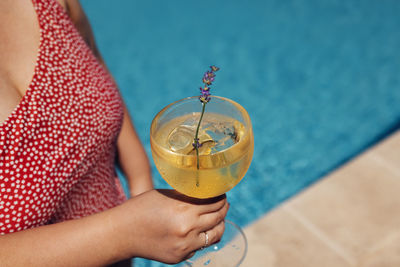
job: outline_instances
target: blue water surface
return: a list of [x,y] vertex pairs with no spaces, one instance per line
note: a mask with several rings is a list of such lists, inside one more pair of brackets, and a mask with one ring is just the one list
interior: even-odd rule
[[[171,0],[133,1],[81,0],[93,27],[99,48],[124,97],[138,132],[150,157],[149,130],[151,120],[160,109],[173,101],[197,94],[203,72],[213,63],[220,67],[211,94],[227,97],[238,102],[247,109],[252,120],[255,137],[254,159],[246,176],[240,184],[228,193],[231,208],[228,217],[243,227],[260,217],[286,199],[297,193],[396,129],[400,127],[400,0],[344,0],[227,0],[209,1]],[[167,187],[152,163],[157,188]],[[136,260],[136,266],[162,266],[152,261]]]

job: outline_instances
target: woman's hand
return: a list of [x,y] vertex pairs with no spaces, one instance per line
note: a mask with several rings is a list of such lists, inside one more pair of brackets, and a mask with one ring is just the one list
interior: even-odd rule
[[205,231],[209,237],[208,244],[210,245],[220,240],[225,228],[224,219],[227,213],[229,206],[225,196],[204,200],[193,199],[182,195],[173,190],[153,190],[144,193],[133,199],[129,200],[118,208],[122,219],[115,218],[117,227],[116,231],[120,234],[121,248],[125,253],[126,257],[142,257],[159,261],[171,264],[177,263],[192,256],[195,251],[203,247],[206,243]]

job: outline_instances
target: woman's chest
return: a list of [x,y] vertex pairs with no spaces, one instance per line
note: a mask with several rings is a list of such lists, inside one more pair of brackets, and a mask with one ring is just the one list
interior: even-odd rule
[[[71,64],[59,64],[60,69],[50,64],[51,70],[40,65],[27,93],[6,122],[0,126],[0,206],[4,215],[17,220],[14,224],[8,223],[17,229],[25,229],[35,225],[39,225],[48,221],[63,197],[78,180],[97,169],[99,162],[107,162],[112,166],[115,153],[115,145],[122,122],[123,112],[121,99],[116,87],[107,73],[99,64],[85,59],[75,59],[83,62]],[[1,231],[7,232],[7,229],[2,229],[9,219],[4,217],[4,222],[0,217]]]
[[[32,78],[23,97],[16,107],[3,123],[0,123],[0,209],[5,217],[0,218],[0,232],[23,229],[45,223],[56,209],[59,203],[77,180],[96,169],[99,162],[107,162],[111,168],[115,154],[115,145],[122,122],[123,113],[122,102],[118,91],[111,77],[94,56],[69,20],[59,9],[54,17],[45,12],[45,6],[38,6],[41,29],[41,40]],[[17,220],[13,224],[10,220]]]

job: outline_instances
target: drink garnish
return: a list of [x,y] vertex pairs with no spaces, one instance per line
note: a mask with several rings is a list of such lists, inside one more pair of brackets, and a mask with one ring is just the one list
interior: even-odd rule
[[[199,121],[197,127],[193,143],[192,144],[196,152],[197,162],[197,169],[199,169],[199,148],[204,144],[200,142],[199,137],[199,131],[202,119],[205,111],[205,107],[207,103],[211,100],[210,95],[210,86],[214,82],[215,76],[215,71],[216,73],[219,69],[219,68],[215,66],[210,66],[211,71],[206,71],[202,79],[204,86],[200,88],[201,96],[200,94],[199,99],[202,104],[202,109]],[[196,185],[199,186],[198,181],[197,181]]]

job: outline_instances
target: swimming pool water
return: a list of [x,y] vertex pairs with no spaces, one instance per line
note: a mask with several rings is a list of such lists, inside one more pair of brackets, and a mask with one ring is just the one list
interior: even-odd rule
[[[255,220],[286,199],[294,195],[400,126],[400,33],[400,2],[395,0],[376,1],[290,0],[251,0],[189,1],[179,0],[131,1],[81,0],[92,24],[100,50],[109,68],[119,85],[141,139],[150,157],[149,129],[151,120],[160,109],[173,101],[197,94],[203,72],[213,63],[220,67],[211,94],[227,97],[238,102],[247,109],[252,120],[255,137],[254,159],[246,176],[240,184],[227,194],[231,205],[229,218],[243,226]],[[156,187],[167,187],[160,177],[152,162]],[[155,262],[138,260],[136,266],[159,266]]]

